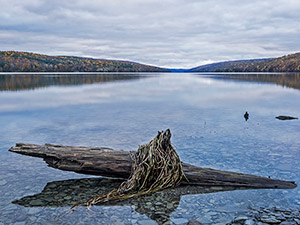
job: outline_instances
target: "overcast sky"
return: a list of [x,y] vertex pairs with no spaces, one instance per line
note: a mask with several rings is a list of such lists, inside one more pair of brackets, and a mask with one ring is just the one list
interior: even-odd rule
[[25,51],[53,55],[65,55],[84,56],[96,58],[117,59],[127,60],[165,67],[178,68],[189,68],[213,62],[242,59],[277,57],[300,51],[300,0],[295,0],[0,0],[0,50],[10,50]]

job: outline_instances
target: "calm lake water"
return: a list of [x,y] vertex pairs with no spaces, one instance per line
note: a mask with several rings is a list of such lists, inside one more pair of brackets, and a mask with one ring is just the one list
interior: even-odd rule
[[[300,117],[300,74],[178,74],[148,73],[118,74],[0,74],[0,224],[157,224],[186,224],[189,219],[196,219],[205,224],[226,223],[238,215],[246,215],[250,208],[269,207],[300,208],[300,188],[283,190],[238,190],[205,187],[172,189],[119,203],[93,207],[91,212],[84,207],[80,207],[70,214],[68,210],[75,202],[87,200],[98,193],[103,193],[117,186],[119,181],[67,172],[49,168],[43,160],[8,152],[9,148],[19,141],[38,144],[50,143],[67,145],[98,146],[110,147],[115,149],[136,150],[139,145],[149,142],[160,130],[170,129],[172,133],[172,141],[182,161],[198,166],[288,180],[293,180],[300,184],[300,120],[280,121],[274,117],[281,115]],[[245,121],[243,114],[249,111],[249,120]]]

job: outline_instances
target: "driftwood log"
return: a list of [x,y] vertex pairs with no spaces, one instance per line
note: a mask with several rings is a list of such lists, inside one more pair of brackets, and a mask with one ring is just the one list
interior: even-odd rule
[[[62,170],[75,172],[85,174],[104,176],[109,177],[128,178],[130,175],[132,163],[129,151],[115,150],[108,148],[98,148],[80,147],[56,145],[49,144],[41,145],[17,143],[15,147],[10,148],[9,151],[30,156],[43,158],[46,163],[51,167]],[[232,172],[228,172],[205,168],[197,167],[186,163],[182,163],[184,173],[189,180],[188,184],[191,185],[218,186],[226,186],[252,188],[272,188],[287,189],[297,187],[294,181],[286,181]],[[188,183],[183,179],[183,185]]]

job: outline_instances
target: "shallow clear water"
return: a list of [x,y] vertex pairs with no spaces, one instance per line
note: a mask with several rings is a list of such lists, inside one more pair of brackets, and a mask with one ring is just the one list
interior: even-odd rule
[[[17,142],[24,142],[40,144],[51,143],[67,145],[104,146],[116,149],[136,150],[138,146],[151,140],[159,130],[171,129],[173,143],[182,161],[199,166],[295,181],[300,184],[300,120],[282,121],[275,119],[276,116],[285,115],[300,117],[300,77],[296,74],[157,74],[136,74],[20,74],[8,75],[0,74],[0,202],[0,224],[151,224],[159,223],[186,224],[189,219],[197,219],[205,224],[227,222],[237,215],[244,215],[250,207],[254,208],[275,206],[290,208],[300,208],[300,189],[284,190],[224,190],[216,188],[208,188],[168,190],[148,196],[112,205],[92,207],[92,213],[83,207],[70,214],[64,214],[79,198],[86,199],[101,191],[105,192],[111,181],[106,179],[102,180],[94,177],[56,170],[48,167],[41,159],[11,153],[6,151]],[[249,112],[249,120],[245,121],[243,114]]]

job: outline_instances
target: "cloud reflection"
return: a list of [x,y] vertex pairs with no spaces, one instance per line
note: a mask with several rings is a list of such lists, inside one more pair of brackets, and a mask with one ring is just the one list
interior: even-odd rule
[[99,83],[77,86],[56,86],[40,89],[15,92],[0,92],[0,112],[43,109],[75,105],[94,104],[111,103],[109,104],[127,103],[136,104],[148,102],[150,103],[161,102],[169,102],[176,101],[177,104],[190,105],[196,107],[230,107],[230,105],[238,104],[251,106],[251,104],[264,104],[264,102],[276,102],[282,97],[295,92],[291,89],[284,89],[279,86],[237,82],[212,79],[213,78],[184,74],[171,74],[167,75],[148,77],[148,79],[142,79],[125,82]]

